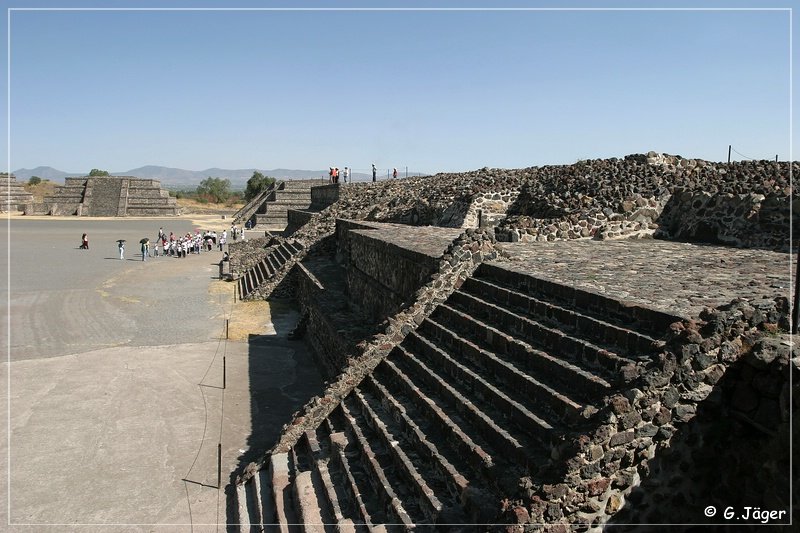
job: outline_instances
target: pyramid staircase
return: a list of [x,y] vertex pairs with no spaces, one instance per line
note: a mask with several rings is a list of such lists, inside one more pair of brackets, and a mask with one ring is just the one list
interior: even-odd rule
[[310,179],[308,180],[287,180],[282,182],[282,186],[274,191],[274,199],[267,199],[254,214],[256,226],[264,226],[276,228],[285,228],[289,222],[287,213],[289,209],[301,210],[308,209],[311,205],[311,188],[326,183],[320,179]]
[[283,269],[290,259],[303,250],[302,244],[295,241],[291,242],[285,241],[271,250],[261,261],[246,271],[238,280],[239,299],[246,299],[266,281],[270,279],[279,271]]
[[[605,396],[624,388],[634,376],[620,370],[639,360],[652,360],[663,343],[658,340],[675,317],[484,263],[469,279],[413,331],[335,409],[316,429],[308,431],[290,450],[274,452],[254,475],[236,487],[232,499],[233,531],[371,531],[440,530],[447,524],[485,524],[496,520],[502,498],[517,496],[519,479],[529,475],[535,483],[560,483],[560,466],[572,455],[571,437],[592,430],[601,423],[591,417]],[[453,530],[473,530],[465,526]]]

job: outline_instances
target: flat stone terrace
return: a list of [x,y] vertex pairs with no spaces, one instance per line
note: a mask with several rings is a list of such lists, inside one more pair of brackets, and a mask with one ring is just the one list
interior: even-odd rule
[[[440,258],[443,252],[464,230],[459,228],[445,228],[429,226],[411,226],[402,224],[386,223],[375,223],[358,221],[358,225],[373,227],[377,230],[380,240],[394,245],[398,247],[416,252],[431,257]],[[359,233],[366,231],[368,236],[374,230],[353,230]]]
[[754,300],[782,296],[791,297],[790,271],[796,260],[796,255],[755,249],[743,249],[648,239],[630,239],[615,241],[597,241],[587,240],[529,244],[521,243],[502,243],[502,247],[511,255],[512,261],[496,262],[497,266],[620,299],[686,318],[696,318],[704,307],[714,307],[725,304],[738,297]]

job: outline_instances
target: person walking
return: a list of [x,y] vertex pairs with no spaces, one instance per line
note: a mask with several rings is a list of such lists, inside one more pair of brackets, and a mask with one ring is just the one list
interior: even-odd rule
[[149,245],[149,241],[145,240],[141,242],[142,261],[146,261],[147,255],[148,257]]
[[350,182],[351,176],[350,178],[351,170],[347,167],[345,167],[344,174],[344,181],[346,184],[349,180]]
[[372,181],[375,182],[376,182],[376,167],[374,163],[372,165]]
[[119,256],[120,260],[124,260],[124,240],[119,240],[118,242]]
[[88,240],[88,236],[85,232],[82,236],[81,241],[81,249],[83,249],[88,250],[89,248]]
[[393,169],[392,175],[393,179],[396,179],[397,177],[397,170],[395,166]]

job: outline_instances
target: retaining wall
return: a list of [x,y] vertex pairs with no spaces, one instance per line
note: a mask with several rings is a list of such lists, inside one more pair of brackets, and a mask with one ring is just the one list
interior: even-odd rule
[[340,194],[340,184],[330,184],[328,185],[315,186],[311,188],[311,201],[312,207],[316,210],[320,210],[338,201]]

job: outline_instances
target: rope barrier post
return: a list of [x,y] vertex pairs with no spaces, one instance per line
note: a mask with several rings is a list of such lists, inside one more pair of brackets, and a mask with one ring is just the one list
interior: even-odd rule
[[223,389],[227,388],[226,387],[226,358],[227,357],[223,356]]
[[732,145],[729,145],[728,155],[728,159],[727,162],[730,163],[731,159],[731,153]]
[[217,485],[218,491],[221,487],[221,472],[222,456],[222,452],[221,443],[218,443],[218,481]]
[[226,340],[229,339],[229,319],[226,319]]

